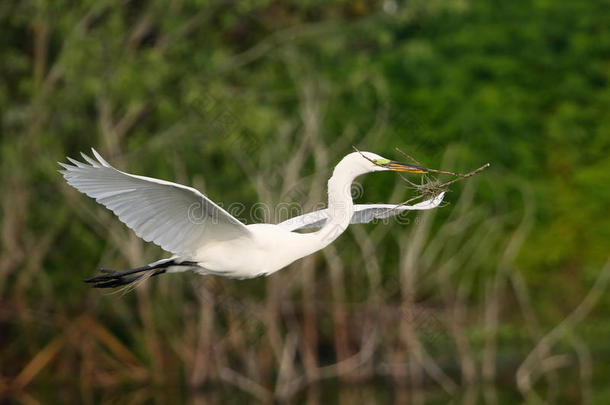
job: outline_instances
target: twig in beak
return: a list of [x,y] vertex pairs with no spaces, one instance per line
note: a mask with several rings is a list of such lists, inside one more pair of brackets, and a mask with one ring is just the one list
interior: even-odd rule
[[[477,169],[465,174],[441,170],[425,168],[428,173],[433,173],[450,175],[456,177],[452,180],[439,184],[440,182],[435,179],[432,182],[426,174],[422,177],[422,184],[418,185],[413,183],[401,175],[401,177],[415,189],[420,192],[420,194],[408,200],[397,205],[393,208],[387,210],[379,215],[382,216],[397,209],[398,207],[406,205],[418,199],[426,197],[434,198],[440,194],[440,193],[448,191],[448,186],[449,186],[459,181],[472,176],[482,171],[490,166],[490,162],[485,164]],[[397,147],[396,150],[418,166],[422,166],[422,164],[414,158]],[[375,165],[383,167],[383,166],[366,156],[354,146],[352,146],[354,150],[360,154],[363,157]],[[424,179],[429,182],[424,184]]]
[[422,164],[413,157],[408,154],[400,149],[401,148],[396,147],[395,150],[397,151],[413,162],[417,165],[419,166],[423,166]]
[[454,174],[459,177],[457,178],[442,184],[437,187],[444,188],[456,182],[461,180],[472,176],[482,171],[490,166],[490,163],[486,163],[486,164],[482,166],[475,170],[465,174]]
[[[466,174],[456,173],[448,171],[427,168],[429,172],[434,173],[441,174],[445,174],[455,176],[461,178],[466,178],[478,173],[491,165],[488,162],[487,164],[472,172]],[[395,149],[409,159],[416,163],[420,166],[424,166],[414,158],[403,151],[399,147],[395,148]],[[442,185],[449,185],[458,180],[457,179],[451,182]]]

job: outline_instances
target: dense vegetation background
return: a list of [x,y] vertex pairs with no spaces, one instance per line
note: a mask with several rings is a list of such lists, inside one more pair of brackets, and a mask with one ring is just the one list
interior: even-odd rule
[[[236,1],[8,1],[0,3],[0,108],[1,112],[0,399],[1,403],[155,403],[295,400],[309,402],[513,403],[518,402],[604,403],[610,400],[609,374],[610,299],[605,289],[609,277],[610,203],[610,1],[597,1],[326,1],[280,2],[264,0]],[[492,169],[452,189],[447,206],[396,222],[354,226],[330,247],[268,278],[242,281],[187,275],[155,278],[131,293],[109,295],[81,284],[97,267],[126,268],[157,260],[164,252],[139,240],[104,208],[64,184],[56,162],[94,147],[118,168],[193,185],[246,221],[279,221],[286,210],[276,209],[281,201],[306,210],[325,200],[325,183],[333,166],[353,145],[395,158],[398,146],[429,166],[465,172],[489,161]],[[414,192],[397,176],[385,172],[361,178],[353,191],[358,202],[401,202]]]

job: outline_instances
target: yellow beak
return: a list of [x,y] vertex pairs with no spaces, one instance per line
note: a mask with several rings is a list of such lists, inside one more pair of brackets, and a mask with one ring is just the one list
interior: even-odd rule
[[395,161],[391,161],[383,165],[385,167],[393,171],[405,172],[414,173],[428,173],[429,170],[425,168],[400,162]]

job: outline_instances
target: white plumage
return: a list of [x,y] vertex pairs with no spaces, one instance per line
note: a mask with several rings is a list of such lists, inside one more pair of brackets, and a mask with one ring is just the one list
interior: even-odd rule
[[246,226],[194,188],[167,181],[125,173],[113,167],[92,149],[96,161],[84,154],[82,155],[89,165],[67,158],[73,165],[58,163],[66,169],[62,173],[69,184],[113,211],[122,222],[135,231],[136,235],[148,242],[153,242],[169,252],[186,257],[193,253],[208,240],[226,240],[249,235],[250,231]]
[[[413,205],[379,204],[358,204],[354,205],[354,211],[349,224],[356,224],[369,223],[376,219],[385,219],[399,215],[406,211],[419,210],[426,210],[436,208],[442,201],[445,194],[446,193],[442,192],[433,198]],[[328,209],[324,209],[315,211],[289,219],[278,224],[282,228],[292,231],[303,229],[311,229],[320,228],[324,226],[328,218]]]
[[[377,218],[385,218],[396,215],[406,210],[425,210],[437,207],[442,201],[444,194],[412,206],[398,206],[390,204],[374,204],[354,205],[350,193],[350,185],[356,177],[369,172],[386,170],[425,173],[427,169],[389,160],[370,152],[350,153],[336,167],[328,184],[329,208],[292,218],[279,224],[261,224],[245,225],[194,188],[167,181],[125,173],[113,167],[92,149],[94,159],[82,153],[83,158],[88,164],[67,158],[72,164],[59,163],[65,170],[60,171],[68,183],[113,211],[117,217],[143,239],[155,243],[175,256],[126,272],[102,271],[108,273],[88,280],[98,287],[113,287],[131,282],[141,276],[126,277],[132,274],[149,271],[158,274],[167,271],[194,270],[202,274],[216,274],[239,278],[248,278],[277,271],[298,259],[325,247],[340,235],[350,223],[365,223]],[[321,228],[317,231],[304,234],[293,231],[307,228]]]

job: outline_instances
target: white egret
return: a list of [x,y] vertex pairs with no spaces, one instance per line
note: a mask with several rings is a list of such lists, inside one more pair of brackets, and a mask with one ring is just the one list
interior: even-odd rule
[[[376,218],[385,218],[396,215],[406,210],[427,210],[437,207],[442,201],[444,193],[414,205],[371,204],[353,205],[350,186],[356,177],[365,173],[388,170],[413,173],[427,173],[429,169],[389,160],[371,152],[353,152],[344,157],[337,165],[328,183],[328,208],[292,218],[279,224],[257,224],[245,225],[194,188],[162,180],[125,173],[113,167],[92,148],[95,159],[81,153],[87,164],[68,158],[72,164],[58,163],[66,170],[60,170],[68,184],[102,204],[112,211],[142,239],[156,244],[174,255],[139,268],[122,271],[99,269],[104,274],[84,280],[99,288],[115,287],[128,284],[143,276],[191,270],[201,274],[209,274],[240,278],[250,278],[273,273],[287,266],[298,259],[322,249],[336,239],[352,223],[367,223]],[[316,232],[302,233],[294,231],[306,228],[319,228]]]

